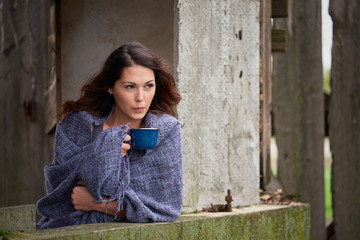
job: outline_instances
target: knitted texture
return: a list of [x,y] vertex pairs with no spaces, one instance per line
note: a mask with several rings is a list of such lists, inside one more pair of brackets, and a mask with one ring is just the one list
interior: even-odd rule
[[37,210],[43,217],[37,225],[37,229],[42,229],[81,224],[107,222],[113,221],[115,217],[102,213],[93,211],[89,212],[77,211],[71,203],[71,193],[77,182],[81,179],[98,202],[103,202],[105,197],[117,201],[117,212],[122,207],[126,209],[127,222],[165,222],[174,221],[180,215],[182,203],[182,153],[180,123],[174,118],[166,114],[156,115],[148,112],[145,118],[145,126],[149,128],[159,128],[158,144],[154,149],[146,150],[131,150],[123,157],[121,153],[121,146],[127,133],[127,126],[120,126],[109,128],[102,132],[91,142],[91,125],[99,125],[105,122],[108,117],[100,118],[93,116],[86,112],[76,112],[69,115],[60,122],[56,129],[54,153],[54,159],[52,163],[46,166],[44,170],[47,195],[37,202]]

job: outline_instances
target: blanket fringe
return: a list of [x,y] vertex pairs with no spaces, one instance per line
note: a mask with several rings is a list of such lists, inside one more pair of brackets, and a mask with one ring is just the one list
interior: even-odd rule
[[118,189],[117,206],[115,214],[115,220],[117,219],[117,215],[120,210],[123,209],[123,204],[125,196],[125,191],[128,187],[130,182],[130,164],[129,160],[131,156],[132,151],[130,149],[130,153],[126,155],[123,159],[123,161],[119,163],[121,170],[121,176],[118,183]]

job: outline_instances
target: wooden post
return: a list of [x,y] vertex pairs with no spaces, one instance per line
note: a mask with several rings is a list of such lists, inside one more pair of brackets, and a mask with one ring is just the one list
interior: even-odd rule
[[48,38],[48,54],[49,78],[48,85],[47,89],[44,94],[45,98],[45,133],[48,134],[53,130],[56,125],[57,121],[56,116],[58,112],[57,97],[57,91],[56,60],[56,28],[56,5],[55,3],[50,6],[50,34]]
[[59,113],[62,103],[62,98],[61,77],[61,0],[55,0],[56,2],[56,95],[57,109],[57,113]]
[[360,81],[359,76],[360,70],[360,48],[359,44],[360,34],[360,4],[358,0],[350,0],[346,1],[338,0],[330,0],[330,12],[333,22],[333,35],[331,81],[331,94],[329,115],[330,125],[329,137],[333,160],[332,167],[332,196],[335,227],[335,239],[360,239],[360,179],[359,175],[360,163],[360,139],[359,135],[360,123]]
[[[278,177],[286,194],[296,193],[300,195],[300,200],[311,204],[311,239],[325,239],[325,214],[324,191],[324,101],[323,95],[321,37],[321,0],[289,0],[289,19],[274,19],[274,27],[280,29],[287,29],[287,51],[283,53],[274,53],[273,58],[274,69],[273,80],[273,109],[275,117],[275,124],[276,140],[278,148]],[[309,6],[314,7],[309,10]]]
[[[48,43],[47,43],[49,15],[51,2],[47,0],[37,1],[0,1],[4,18],[0,20],[2,27],[3,38],[0,59],[0,101],[1,105],[0,142],[0,177],[0,207],[10,206],[34,203],[45,194],[43,171],[44,165],[49,162],[50,154],[50,137],[44,133],[45,120],[44,115],[45,104],[44,93],[44,86],[47,86],[48,76],[46,69],[48,61]],[[26,101],[26,110],[21,106]],[[34,109],[32,103],[36,103],[36,113]]]
[[263,188],[270,182],[272,173],[271,170],[270,148],[271,134],[271,119],[270,115],[271,109],[271,1],[263,0],[260,3],[260,177],[260,188],[264,189]]

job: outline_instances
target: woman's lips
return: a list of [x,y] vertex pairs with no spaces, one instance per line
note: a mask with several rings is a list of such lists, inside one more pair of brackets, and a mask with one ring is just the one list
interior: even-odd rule
[[139,107],[137,108],[133,108],[135,112],[139,112],[139,113],[144,111],[145,109],[145,107]]

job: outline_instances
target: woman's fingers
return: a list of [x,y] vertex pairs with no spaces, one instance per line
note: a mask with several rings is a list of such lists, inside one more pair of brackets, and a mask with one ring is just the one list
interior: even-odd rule
[[89,191],[85,186],[76,186],[75,188],[74,186],[71,196],[71,201],[74,206],[74,207],[76,210],[87,211],[92,211],[94,208],[94,201],[95,199]]
[[129,149],[130,151],[131,146],[129,144],[125,143],[123,143],[122,146],[122,150],[128,151]]
[[121,151],[123,156],[125,156],[126,155],[128,150],[130,150],[131,147],[129,143],[128,145],[128,143],[131,139],[130,135],[126,135],[126,138],[125,136],[124,141],[121,147]]
[[126,142],[131,141],[131,139],[130,135],[126,135],[126,136],[124,140]]
[[121,151],[123,156],[125,156],[126,155],[128,150],[130,150],[130,148],[131,148],[129,144],[125,143],[123,143],[121,149],[122,147]]

